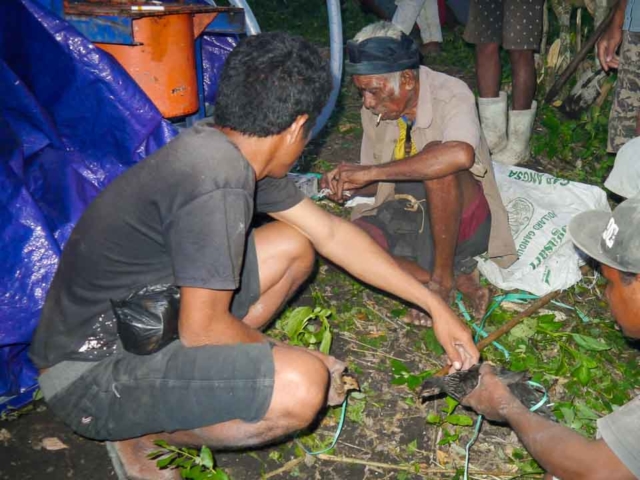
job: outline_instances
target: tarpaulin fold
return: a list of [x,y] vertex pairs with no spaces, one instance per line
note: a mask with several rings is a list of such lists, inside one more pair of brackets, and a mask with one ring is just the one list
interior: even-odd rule
[[0,0],[0,401],[0,411],[7,405],[17,406],[29,401],[37,373],[27,356],[28,346],[63,247],[73,227],[87,204],[111,181],[129,167],[169,141],[176,133],[176,129],[166,121],[144,93],[115,60],[82,36],[70,25],[32,0]]

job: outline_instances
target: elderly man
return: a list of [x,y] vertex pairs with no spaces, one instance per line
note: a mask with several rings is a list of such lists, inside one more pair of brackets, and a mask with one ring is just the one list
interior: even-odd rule
[[[380,22],[364,28],[347,46],[348,60],[346,67],[363,98],[362,121],[364,132],[361,151],[361,165],[343,164],[324,176],[322,186],[332,191],[330,198],[340,202],[350,195],[376,194],[374,205],[354,210],[354,220],[392,254],[403,268],[450,302],[454,286],[470,299],[475,314],[481,317],[488,303],[489,291],[481,287],[474,257],[487,251],[490,258],[505,269],[516,260],[516,256],[507,216],[495,182],[488,148],[481,133],[473,94],[462,81],[420,66],[418,50],[413,41],[392,24]],[[412,311],[407,320],[419,324],[429,324],[428,317]]]
[[[598,427],[601,438],[589,441],[570,429],[532,413],[518,401],[493,373],[493,367],[482,365],[479,386],[462,402],[490,419],[509,423],[530,453],[551,476],[564,480],[579,479],[604,479],[629,480],[640,477],[640,396],[634,399],[611,414],[598,420]],[[602,275],[608,280],[606,294],[613,316],[625,335],[635,339],[640,338],[640,319],[637,313],[640,309],[640,198],[636,197],[625,201],[616,208],[612,215],[601,211],[584,212],[573,219],[569,226],[569,232],[575,244],[601,264]]]

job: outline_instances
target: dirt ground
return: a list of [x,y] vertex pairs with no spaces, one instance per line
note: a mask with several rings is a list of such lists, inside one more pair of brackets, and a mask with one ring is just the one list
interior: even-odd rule
[[[301,455],[299,443],[316,450],[327,445],[338,427],[339,409],[333,409],[320,419],[311,434],[273,447],[251,452],[215,452],[216,463],[234,480],[269,478],[333,479],[458,478],[465,459],[465,446],[473,434],[473,427],[426,423],[428,414],[442,415],[448,404],[442,398],[422,405],[415,391],[397,382],[399,365],[405,365],[411,373],[437,370],[444,362],[442,355],[434,351],[433,338],[428,330],[405,325],[400,319],[403,305],[358,283],[332,266],[320,262],[318,272],[296,301],[295,305],[321,304],[336,311],[332,318],[333,338],[332,354],[347,361],[350,369],[360,380],[363,392],[350,399],[344,428],[334,449],[321,456]],[[0,480],[51,479],[115,479],[104,445],[78,437],[56,419],[42,402],[37,402],[30,412],[12,420],[0,421]],[[484,422],[479,438],[471,450],[470,465],[471,478],[525,478],[523,471],[540,472],[528,459],[512,430]],[[300,163],[323,170],[342,161],[357,161],[360,142],[359,101],[354,91],[346,86],[337,117],[329,127],[329,134],[312,145]],[[585,298],[567,293],[561,300],[572,305],[582,300],[593,306],[589,314],[600,319],[604,328],[610,329],[610,320],[602,301],[602,291],[595,286]],[[566,381],[559,375],[551,395],[568,397],[562,386]],[[626,348],[626,361],[638,363],[638,351]],[[450,71],[470,82],[474,79],[465,70]],[[568,314],[565,320],[568,329],[578,321],[576,315]],[[343,210],[326,203],[325,207],[345,215]],[[455,411],[475,419],[475,414],[459,409]],[[447,444],[446,439],[453,434],[459,437]],[[529,478],[542,478],[538,472]]]

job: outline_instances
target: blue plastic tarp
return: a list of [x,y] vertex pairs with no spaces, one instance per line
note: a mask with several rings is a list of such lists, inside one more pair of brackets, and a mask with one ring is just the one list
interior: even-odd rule
[[203,77],[205,103],[214,105],[217,91],[219,76],[225,61],[228,55],[238,43],[238,37],[235,35],[217,35],[205,34],[202,38]]
[[36,382],[36,370],[27,357],[28,347],[63,246],[86,205],[111,181],[126,169],[169,141],[176,133],[174,127],[166,121],[144,93],[115,60],[83,37],[71,26],[32,0],[1,0],[0,5],[0,401],[0,411],[8,405],[18,406],[29,401]]

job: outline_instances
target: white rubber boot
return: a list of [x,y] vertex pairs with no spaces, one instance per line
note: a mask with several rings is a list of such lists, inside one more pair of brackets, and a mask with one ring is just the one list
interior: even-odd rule
[[531,109],[527,110],[509,111],[508,140],[507,147],[497,153],[491,156],[494,161],[509,165],[517,165],[527,160],[530,155],[530,141],[537,108],[537,102],[533,101]]
[[501,91],[498,98],[478,98],[478,107],[480,120],[483,132],[489,148],[492,154],[499,152],[507,146],[507,96],[506,92]]

